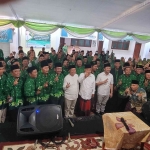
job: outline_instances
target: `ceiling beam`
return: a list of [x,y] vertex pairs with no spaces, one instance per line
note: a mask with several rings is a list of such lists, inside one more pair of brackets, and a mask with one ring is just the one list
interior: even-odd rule
[[150,4],[150,0],[145,0],[145,1],[130,8],[125,11],[118,16],[109,21],[105,23],[101,26],[98,28],[102,29],[115,22],[121,19],[134,13],[142,9],[148,5]]

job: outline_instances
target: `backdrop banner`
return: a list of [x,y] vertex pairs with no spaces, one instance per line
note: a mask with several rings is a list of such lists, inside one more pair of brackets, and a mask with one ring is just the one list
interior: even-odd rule
[[37,35],[33,34],[28,31],[26,31],[26,47],[34,46],[32,47],[36,48],[40,48],[45,47],[46,48],[50,48],[50,35]]
[[5,43],[10,43],[14,41],[12,39],[13,35],[12,37],[13,33],[12,29],[8,29],[6,30],[0,30],[0,42]]

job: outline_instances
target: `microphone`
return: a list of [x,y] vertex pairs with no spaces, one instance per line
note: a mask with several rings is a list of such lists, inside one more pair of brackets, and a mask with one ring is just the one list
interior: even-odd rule
[[130,130],[123,117],[121,117],[121,121],[125,127],[128,132]]
[[73,122],[69,119],[68,120],[69,122],[72,127],[74,127],[74,126]]

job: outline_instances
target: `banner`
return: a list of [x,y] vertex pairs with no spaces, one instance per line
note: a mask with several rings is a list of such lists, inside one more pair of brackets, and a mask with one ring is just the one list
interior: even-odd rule
[[13,36],[13,32],[12,29],[8,29],[6,30],[0,30],[0,42],[5,43],[9,43],[13,42],[13,38],[12,40]]
[[40,48],[45,47],[46,48],[50,48],[50,35],[35,35],[31,33],[28,31],[26,31],[26,47],[30,47],[33,46],[35,48]]

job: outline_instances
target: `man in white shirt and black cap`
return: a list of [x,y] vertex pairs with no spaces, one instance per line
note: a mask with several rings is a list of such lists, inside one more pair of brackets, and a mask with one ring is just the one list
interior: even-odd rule
[[80,99],[80,108],[82,115],[88,116],[90,115],[91,105],[91,98],[94,98],[95,88],[95,77],[91,72],[91,66],[92,65],[89,64],[85,65],[85,72],[80,74],[78,81],[79,81],[80,85],[80,93],[79,91]]
[[76,69],[75,65],[70,65],[69,68],[69,74],[64,78],[64,82],[63,86],[65,99],[65,117],[73,117],[74,115],[74,111],[76,103],[78,96],[79,88],[78,75],[76,73]]
[[97,96],[96,111],[98,115],[103,115],[104,113],[106,104],[110,96],[110,99],[113,95],[113,76],[110,72],[111,69],[110,64],[111,63],[107,63],[105,64],[104,65],[104,72],[103,72],[99,74],[98,75],[96,80],[96,84],[98,87],[97,92]]

